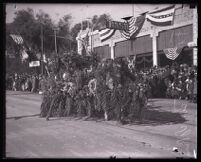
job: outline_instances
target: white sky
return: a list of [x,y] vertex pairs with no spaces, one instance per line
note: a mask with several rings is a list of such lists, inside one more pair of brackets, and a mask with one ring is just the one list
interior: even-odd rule
[[[133,5],[131,4],[48,4],[35,4],[27,3],[29,4],[23,3],[25,4],[15,3],[9,3],[7,4],[6,5],[6,23],[12,22],[15,16],[14,12],[18,10],[30,8],[34,10],[34,14],[38,13],[40,9],[44,11],[46,13],[48,13],[54,22],[55,23],[57,23],[60,18],[67,14],[71,14],[72,18],[72,23],[71,27],[75,24],[81,22],[82,20],[86,20],[87,17],[93,17],[93,15],[100,15],[106,13],[110,14],[113,19],[114,20],[118,21],[122,21],[121,19],[122,17],[131,16],[133,12]],[[161,8],[171,5],[169,4],[139,4],[135,4],[134,7],[134,15],[139,15],[139,14],[147,11],[152,10],[157,7]]]

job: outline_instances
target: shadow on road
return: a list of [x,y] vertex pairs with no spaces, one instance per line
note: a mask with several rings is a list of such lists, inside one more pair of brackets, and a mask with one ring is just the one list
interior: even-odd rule
[[41,115],[39,114],[35,114],[33,115],[28,115],[22,116],[12,117],[8,117],[5,119],[13,119],[18,120],[22,118],[32,117]]
[[153,126],[167,124],[178,124],[183,123],[187,121],[183,116],[186,113],[177,112],[165,111],[159,108],[163,107],[161,106],[157,106],[155,107],[149,106],[147,110],[144,112],[143,117],[141,121],[135,121],[131,124],[142,125],[151,125]]
[[[183,116],[186,113],[178,112],[165,111],[162,106],[149,106],[145,111],[143,114],[142,120],[137,119],[137,116],[136,119],[135,117],[133,122],[128,125],[142,125],[153,126],[162,125],[167,124],[165,125],[172,124],[179,124],[183,123],[187,121]],[[100,122],[104,121],[104,118],[99,118],[93,117],[89,118],[72,116],[70,117],[54,117],[49,120],[55,121],[53,120],[63,120],[67,121],[71,120],[76,121],[80,120],[81,121],[93,121]]]

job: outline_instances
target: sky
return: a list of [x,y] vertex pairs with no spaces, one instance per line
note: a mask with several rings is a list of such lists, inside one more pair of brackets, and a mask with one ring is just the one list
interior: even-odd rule
[[156,7],[161,8],[171,5],[169,4],[157,4],[159,5],[153,4],[155,5],[149,4],[97,4],[39,4],[23,3],[25,4],[19,3],[10,3],[6,4],[6,23],[8,23],[12,22],[15,15],[14,13],[19,10],[24,9],[30,8],[34,10],[34,15],[40,11],[38,10],[43,10],[44,12],[49,14],[52,19],[54,23],[57,23],[60,18],[67,14],[71,14],[72,18],[71,25],[71,27],[77,23],[82,22],[80,21],[85,20],[89,17],[93,17],[95,15],[100,15],[106,13],[110,14],[113,20],[118,21],[122,21],[121,17],[122,18],[127,16],[131,16],[134,11],[134,16],[136,16],[144,12],[152,10],[156,8]]

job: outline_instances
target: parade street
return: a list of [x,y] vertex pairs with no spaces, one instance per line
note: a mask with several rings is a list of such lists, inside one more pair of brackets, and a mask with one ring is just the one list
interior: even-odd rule
[[[6,91],[6,157],[9,158],[112,158],[160,158],[195,157],[197,152],[197,104],[188,102],[190,101],[169,99],[149,99],[148,108],[142,121],[123,125],[116,122],[118,121],[104,121],[104,119],[88,119],[68,117],[62,118],[52,118],[48,121],[39,117],[41,100],[41,95],[28,92]],[[172,150],[176,147],[175,151]]]

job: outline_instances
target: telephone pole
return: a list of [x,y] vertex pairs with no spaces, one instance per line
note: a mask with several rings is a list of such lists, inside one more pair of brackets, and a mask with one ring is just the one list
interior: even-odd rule
[[43,76],[43,24],[41,22],[41,72]]
[[58,28],[55,27],[53,30],[54,30],[55,43],[55,52],[57,55],[57,43],[56,36],[57,38],[56,34],[57,30],[58,32]]

